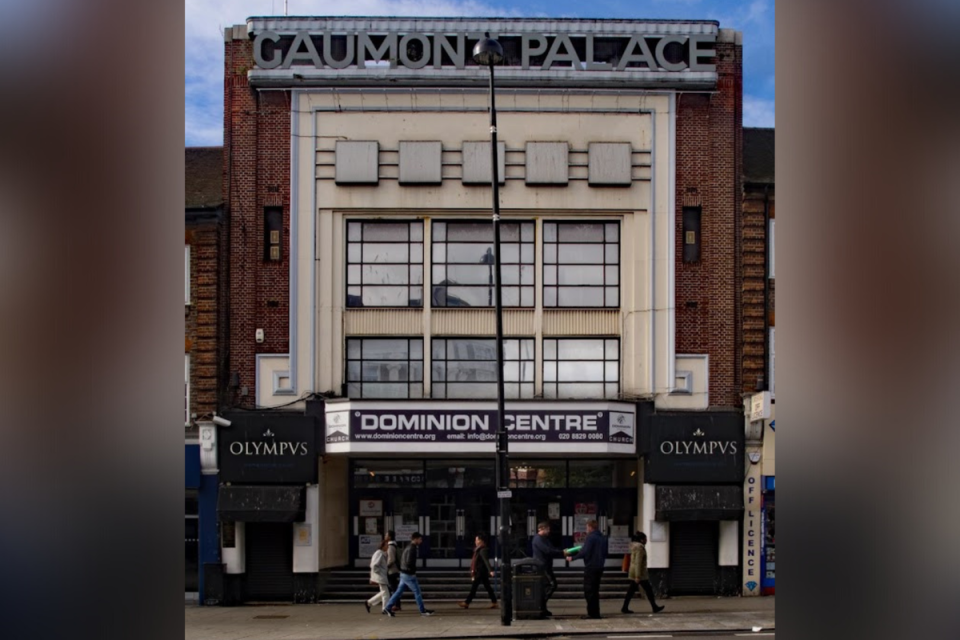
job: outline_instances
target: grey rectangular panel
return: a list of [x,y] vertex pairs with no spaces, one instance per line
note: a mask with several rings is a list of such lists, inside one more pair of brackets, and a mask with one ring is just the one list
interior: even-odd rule
[[399,184],[429,184],[433,185],[442,183],[441,170],[441,157],[442,147],[440,141],[401,141],[399,147]]
[[[462,150],[462,183],[467,184],[484,184],[489,185],[491,181],[491,173],[490,142],[464,142]],[[501,185],[505,183],[505,143],[499,141],[497,145],[498,159],[498,180]]]
[[526,184],[530,185],[551,184],[559,184],[566,185],[568,181],[568,167],[569,145],[565,142],[528,142],[526,146]]
[[378,141],[349,141],[337,140],[335,147],[335,180],[337,184],[378,184],[378,165],[379,145]]
[[588,149],[589,185],[618,186],[629,186],[631,182],[632,148],[630,143],[590,143]]

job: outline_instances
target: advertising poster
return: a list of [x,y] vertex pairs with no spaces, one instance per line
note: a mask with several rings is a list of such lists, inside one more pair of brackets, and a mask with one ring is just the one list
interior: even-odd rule
[[382,514],[382,508],[383,500],[360,500],[360,516],[365,517],[369,516],[376,517],[380,517]]
[[365,521],[365,533],[369,535],[374,535],[379,533],[378,528],[378,518],[372,517],[368,517],[364,519]]
[[377,535],[359,535],[359,557],[364,558],[370,558],[379,548],[381,536]]

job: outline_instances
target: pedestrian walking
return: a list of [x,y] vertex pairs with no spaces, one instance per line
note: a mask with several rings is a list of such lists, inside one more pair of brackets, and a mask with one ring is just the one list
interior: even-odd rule
[[537,535],[532,539],[533,558],[542,564],[543,572],[543,585],[541,609],[542,614],[548,616],[553,615],[547,608],[547,602],[556,590],[558,584],[553,569],[553,558],[564,558],[564,552],[550,543],[549,538],[551,531],[551,525],[549,521],[543,521],[538,524]]
[[387,550],[389,543],[388,539],[384,538],[381,542],[378,550],[374,553],[370,563],[370,583],[379,587],[379,592],[364,603],[368,614],[372,606],[381,602],[381,607],[388,601],[391,595],[387,573]]
[[498,605],[495,593],[490,583],[490,578],[493,573],[493,569],[490,563],[486,535],[481,532],[475,538],[475,546],[471,563],[471,575],[472,583],[470,592],[465,601],[458,603],[461,608],[467,609],[477,593],[478,589],[481,584],[485,587],[491,601],[490,609],[497,609]]
[[637,531],[631,538],[630,551],[631,560],[628,574],[629,586],[620,612],[626,614],[635,613],[629,609],[630,601],[639,588],[642,588],[652,609],[653,613],[658,613],[664,609],[664,605],[657,605],[652,586],[649,580],[649,575],[647,565],[647,555],[645,547],[647,540],[645,533]]
[[433,616],[434,611],[426,609],[423,602],[421,589],[416,574],[418,558],[418,548],[422,541],[422,535],[416,531],[411,534],[410,544],[403,551],[400,562],[400,579],[398,589],[390,598],[384,606],[383,613],[392,617],[395,616],[394,607],[399,601],[404,591],[408,589],[412,591],[422,616]]
[[[388,582],[391,593],[398,591],[400,576],[399,559],[399,553],[398,546],[396,542],[396,533],[392,530],[388,530],[385,538],[389,540],[387,552],[387,574]],[[398,600],[395,610],[401,610],[401,605]]]
[[580,559],[584,560],[584,592],[588,614],[584,618],[595,619],[600,619],[600,586],[607,554],[607,540],[598,529],[598,522],[592,518],[586,523],[587,535],[579,552],[572,556],[567,556],[568,562]]

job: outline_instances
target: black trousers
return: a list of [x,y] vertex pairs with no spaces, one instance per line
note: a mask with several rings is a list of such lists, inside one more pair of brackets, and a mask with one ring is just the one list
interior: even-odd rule
[[[388,574],[388,583],[390,588],[391,594],[395,593],[399,587],[400,577],[399,572],[394,574]],[[400,602],[398,601],[396,608],[399,609],[400,607]]]
[[468,605],[474,599],[477,593],[479,587],[482,583],[494,605],[497,601],[495,593],[489,581],[489,575],[485,574],[479,574],[473,579],[470,592],[465,601]]
[[622,609],[626,610],[632,598],[637,592],[639,588],[642,588],[650,605],[652,610],[657,606],[652,586],[649,580],[643,580],[638,583],[630,580],[628,590],[623,603]]
[[558,585],[556,577],[553,571],[553,567],[548,565],[544,565],[543,584],[543,593],[542,610],[547,610],[547,602],[556,590]]
[[604,569],[602,568],[585,568],[584,573],[584,592],[587,605],[587,617],[600,618],[600,584]]

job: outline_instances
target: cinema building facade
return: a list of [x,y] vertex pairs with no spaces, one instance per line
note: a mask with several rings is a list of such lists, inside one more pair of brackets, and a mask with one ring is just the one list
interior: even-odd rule
[[501,208],[504,351],[512,494],[511,557],[525,557],[538,520],[551,520],[555,544],[569,546],[583,538],[587,519],[596,518],[610,535],[610,565],[619,567],[631,530],[648,531],[651,570],[662,593],[739,593],[741,524],[743,513],[743,415],[738,366],[736,241],[740,208],[741,36],[710,21],[338,18],[254,18],[225,32],[225,187],[231,226],[231,385],[234,425],[219,429],[222,566],[220,602],[282,599],[308,602],[323,596],[324,569],[365,566],[384,530],[424,532],[421,560],[428,569],[468,568],[474,534],[498,531],[494,470],[496,419],[488,74],[469,54],[484,31],[499,39],[507,59],[496,70]]

